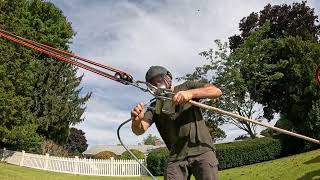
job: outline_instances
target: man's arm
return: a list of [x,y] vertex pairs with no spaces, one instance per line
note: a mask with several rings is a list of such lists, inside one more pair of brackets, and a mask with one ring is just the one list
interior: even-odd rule
[[207,98],[212,99],[220,97],[222,95],[222,91],[214,85],[208,84],[204,86],[204,87],[192,89],[177,92],[173,99],[173,100],[176,104],[180,104],[185,103],[194,98],[201,99]]
[[134,134],[139,135],[143,134],[149,127],[150,126],[150,122],[149,118],[147,118],[150,112],[148,112],[144,113],[144,105],[141,101],[136,107],[132,109],[131,113],[132,123],[132,127],[131,127]]
[[203,99],[207,98],[210,99],[214,99],[220,97],[222,95],[222,91],[214,85],[208,84],[201,88],[186,90],[188,91],[192,94],[192,98],[190,99],[195,98]]

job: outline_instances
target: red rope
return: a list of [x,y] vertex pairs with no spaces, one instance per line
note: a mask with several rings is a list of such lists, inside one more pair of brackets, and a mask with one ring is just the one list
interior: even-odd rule
[[[76,55],[66,51],[51,47],[47,45],[36,42],[19,36],[13,34],[6,31],[0,30],[0,37],[19,44],[47,55],[49,56],[76,66],[87,70],[115,81],[122,82],[120,83],[126,84],[126,82],[124,81],[132,82],[132,76],[120,70],[89,60]],[[78,62],[70,58],[73,58],[82,61],[107,70],[114,72],[118,74],[124,78],[126,79],[119,79],[114,76],[110,74],[89,66],[85,64]]]

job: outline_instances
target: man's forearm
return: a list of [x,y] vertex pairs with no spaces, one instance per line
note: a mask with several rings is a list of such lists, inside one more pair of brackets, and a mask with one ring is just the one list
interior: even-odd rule
[[145,132],[143,130],[141,121],[132,121],[132,130],[134,134],[139,135],[143,134]]
[[192,96],[192,98],[201,98],[199,99],[207,98],[212,99],[220,97],[222,95],[222,91],[218,88],[213,85],[210,85],[200,88],[187,90],[191,92]]
[[132,130],[134,134],[139,135],[143,134],[147,129],[149,125],[148,123],[143,120],[141,121],[132,121]]

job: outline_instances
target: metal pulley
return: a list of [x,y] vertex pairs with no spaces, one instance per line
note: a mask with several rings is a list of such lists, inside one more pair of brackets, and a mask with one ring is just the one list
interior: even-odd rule
[[124,73],[116,72],[114,76],[117,80],[121,81],[128,82],[132,83],[133,81],[133,77],[131,75]]

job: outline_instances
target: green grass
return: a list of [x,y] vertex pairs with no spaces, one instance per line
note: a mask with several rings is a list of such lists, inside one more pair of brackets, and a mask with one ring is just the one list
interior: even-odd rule
[[[267,179],[278,180],[320,180],[320,150],[317,150],[306,153],[289,157],[242,167],[225,170],[219,172],[219,176],[220,180],[263,180]],[[146,180],[152,178],[146,177],[141,178],[139,177],[126,178],[108,177],[80,176],[70,174],[49,172],[48,171],[38,170],[22,167],[1,163],[0,164],[0,179],[3,180],[72,180],[112,180],[110,179],[120,180],[124,179],[129,180],[137,180],[142,179]],[[162,179],[162,177],[158,177],[158,179]]]
[[250,179],[259,180],[271,179],[274,180],[320,180],[320,150],[316,150],[310,152],[288,157],[266,162],[260,163],[255,164],[247,166],[230,169],[222,171],[219,175],[220,179],[225,180],[252,180]]
[[[125,177],[127,178],[121,177],[104,177],[90,176],[76,175],[64,173],[59,173],[47,171],[28,168],[9,164],[1,163],[0,164],[0,180],[115,180],[141,180],[139,179],[148,180],[152,178],[146,177]],[[162,179],[160,176],[158,179]]]

